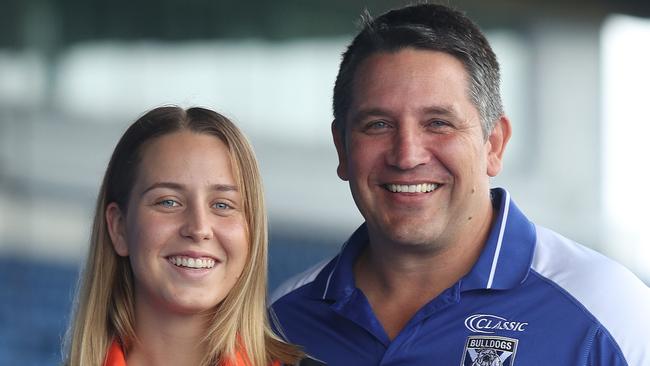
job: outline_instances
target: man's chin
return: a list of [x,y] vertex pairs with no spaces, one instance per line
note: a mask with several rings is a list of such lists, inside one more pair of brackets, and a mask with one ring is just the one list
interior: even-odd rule
[[437,248],[439,235],[436,234],[430,225],[423,227],[420,225],[413,225],[411,222],[411,225],[400,225],[391,227],[390,230],[383,230],[383,237],[387,238],[395,245],[397,245],[406,249],[429,251]]

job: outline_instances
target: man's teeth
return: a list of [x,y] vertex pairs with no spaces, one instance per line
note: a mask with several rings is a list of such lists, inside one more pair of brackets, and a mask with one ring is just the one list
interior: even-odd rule
[[215,264],[215,260],[208,258],[200,259],[202,258],[195,258],[179,256],[171,257],[170,256],[169,261],[173,264],[180,267],[196,268],[200,269],[201,268],[212,268]]
[[415,193],[422,192],[426,193],[435,190],[438,186],[438,184],[431,184],[423,183],[421,184],[404,185],[394,184],[387,184],[386,187],[389,191],[396,193],[402,193],[400,192],[411,193]]

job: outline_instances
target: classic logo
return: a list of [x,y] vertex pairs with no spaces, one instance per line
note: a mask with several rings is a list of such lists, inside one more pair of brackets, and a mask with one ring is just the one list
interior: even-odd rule
[[472,332],[477,333],[492,334],[499,330],[522,332],[525,330],[529,323],[527,322],[511,321],[499,316],[487,314],[474,314],[465,319],[465,327]]
[[463,358],[461,362],[461,366],[513,366],[518,342],[518,340],[510,338],[493,336],[470,336],[467,340],[464,351]]

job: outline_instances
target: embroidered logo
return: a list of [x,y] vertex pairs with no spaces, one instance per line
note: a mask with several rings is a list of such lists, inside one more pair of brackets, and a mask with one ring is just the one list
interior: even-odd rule
[[513,366],[518,342],[518,340],[510,338],[493,336],[469,336],[467,340],[464,351],[463,358],[461,362],[461,366]]
[[488,314],[474,314],[465,319],[465,327],[472,332],[477,333],[492,334],[496,332],[494,331],[501,330],[523,332],[529,323],[527,322],[511,321],[499,316]]

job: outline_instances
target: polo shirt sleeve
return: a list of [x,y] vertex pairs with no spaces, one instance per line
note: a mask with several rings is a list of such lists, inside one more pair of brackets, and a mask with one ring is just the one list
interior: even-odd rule
[[629,366],[617,344],[607,331],[606,332],[602,327],[596,332],[588,355],[587,366]]

